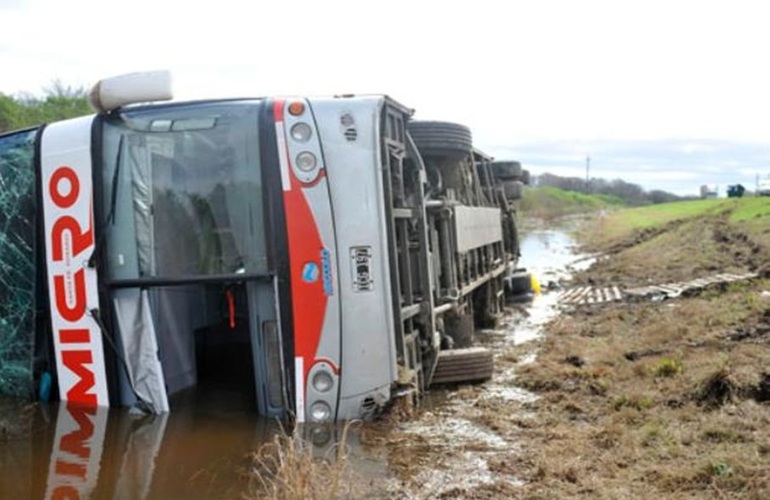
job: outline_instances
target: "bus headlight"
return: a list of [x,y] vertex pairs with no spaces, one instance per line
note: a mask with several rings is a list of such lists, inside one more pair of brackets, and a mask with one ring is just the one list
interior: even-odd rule
[[298,169],[306,173],[311,171],[315,169],[317,165],[317,161],[316,156],[312,153],[307,151],[303,151],[296,156],[295,163]]
[[328,372],[324,371],[319,371],[313,376],[312,383],[315,390],[322,393],[328,392],[332,388],[333,384],[333,380],[331,376]]
[[324,422],[328,421],[331,417],[332,412],[330,406],[326,403],[322,401],[317,401],[311,405],[310,412],[310,416],[312,421],[319,422]]
[[320,426],[314,427],[311,431],[311,439],[312,443],[316,446],[324,446],[331,440],[332,436],[331,432],[327,426]]
[[291,137],[296,141],[301,142],[307,142],[311,138],[312,134],[312,129],[307,123],[303,122],[298,122],[291,127],[290,132]]

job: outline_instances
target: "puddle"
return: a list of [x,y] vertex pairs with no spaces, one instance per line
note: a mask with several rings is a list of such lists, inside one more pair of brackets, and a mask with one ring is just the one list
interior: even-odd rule
[[403,429],[406,434],[418,435],[434,441],[433,445],[445,447],[473,447],[483,449],[501,449],[508,445],[506,441],[494,433],[475,424],[467,419],[456,417],[450,417],[442,419],[427,413],[419,422],[405,424]]
[[521,258],[519,262],[520,266],[526,268],[536,276],[545,288],[549,282],[559,283],[569,279],[575,266],[590,265],[591,256],[577,254],[575,241],[567,231],[558,229],[542,229],[528,232],[521,241]]
[[537,398],[537,396],[530,392],[518,387],[510,386],[494,386],[494,385],[485,390],[482,396],[483,399],[498,399],[504,402],[515,402],[529,403],[534,402]]
[[576,253],[576,243],[566,230],[550,229],[552,230],[534,230],[526,234],[521,243],[521,253],[520,266],[525,268],[536,277],[541,284],[542,293],[534,298],[527,307],[520,310],[521,314],[511,320],[512,324],[506,325],[511,332],[514,346],[539,338],[542,327],[558,315],[558,296],[555,291],[565,286],[571,279],[573,273],[590,267],[596,260],[594,256]]
[[215,395],[201,392],[181,397],[174,412],[156,416],[132,416],[127,409],[90,408],[52,404],[35,406],[24,423],[25,430],[0,445],[0,498],[240,498],[249,491],[246,476],[249,454],[274,435],[278,427],[273,422],[257,417],[256,408],[245,408],[241,397],[218,390]]

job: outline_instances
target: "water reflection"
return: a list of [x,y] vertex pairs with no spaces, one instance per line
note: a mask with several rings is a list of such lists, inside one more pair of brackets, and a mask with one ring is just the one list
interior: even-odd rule
[[558,229],[532,231],[526,234],[521,243],[521,254],[520,265],[526,268],[537,276],[544,286],[550,281],[558,282],[569,278],[571,264],[585,256],[575,254],[576,243],[567,231]]
[[526,234],[521,243],[522,258],[519,263],[535,276],[540,281],[543,293],[535,298],[527,307],[520,309],[521,315],[508,326],[514,344],[520,344],[540,337],[543,326],[558,315],[558,295],[548,288],[560,289],[571,278],[579,262],[590,266],[591,260],[587,259],[587,255],[576,254],[576,243],[567,231],[562,229],[533,230]]
[[252,401],[226,388],[199,388],[174,398],[172,413],[160,415],[135,415],[124,409],[93,408],[61,405],[38,406],[23,423],[26,428],[10,440],[0,443],[0,498],[37,498],[60,499],[91,498],[141,499],[154,498],[226,498],[241,497],[248,492],[249,481],[246,477],[250,463],[250,454],[274,436],[280,425],[259,417]]
[[89,498],[95,490],[99,476],[103,446],[107,424],[108,413],[107,409],[68,405],[61,405],[58,412],[54,442],[51,454],[45,498],[65,499]]

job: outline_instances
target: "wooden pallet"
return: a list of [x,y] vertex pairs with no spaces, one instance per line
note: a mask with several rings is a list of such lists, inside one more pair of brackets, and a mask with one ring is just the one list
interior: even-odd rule
[[729,283],[738,281],[742,281],[756,278],[759,275],[755,273],[744,273],[740,274],[726,273],[722,273],[713,276],[697,279],[685,282],[671,283],[661,285],[649,286],[628,289],[624,290],[624,294],[631,298],[647,298],[657,296],[662,296],[665,298],[675,298],[692,291],[698,291],[703,289],[712,285]]
[[578,287],[562,292],[559,298],[559,302],[565,304],[597,304],[609,302],[620,301],[623,297],[620,289],[616,286],[599,288],[595,288],[590,286]]
[[620,290],[618,286],[601,287],[583,286],[574,288],[561,292],[558,299],[559,303],[569,305],[580,305],[599,304],[620,301],[626,299],[631,300],[648,299],[653,297],[670,298],[675,298],[687,293],[701,290],[709,286],[753,279],[759,276],[755,273],[744,273],[740,274],[728,273],[723,273],[685,282],[670,283],[659,285],[653,285]]

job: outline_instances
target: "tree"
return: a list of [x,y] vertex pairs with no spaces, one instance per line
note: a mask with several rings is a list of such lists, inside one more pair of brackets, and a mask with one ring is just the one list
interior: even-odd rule
[[[683,199],[673,194],[659,190],[646,192],[641,186],[618,179],[610,181],[594,178],[590,180],[590,193],[607,195],[622,199],[626,203],[630,205],[640,205],[652,203],[662,203]],[[552,186],[566,191],[587,192],[585,179],[574,177],[562,177],[547,173],[538,176],[537,184],[541,186]]]
[[44,98],[39,98],[26,94],[11,96],[0,93],[0,133],[24,128],[60,120],[86,115],[92,112],[88,104],[87,92],[84,88],[67,86],[63,84],[58,80],[54,80],[49,86],[44,89]]

